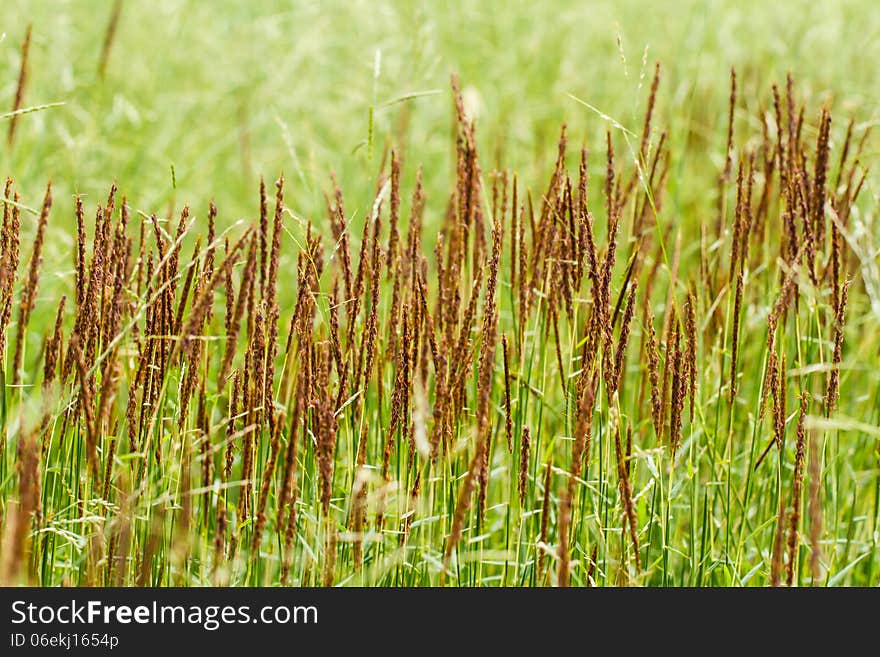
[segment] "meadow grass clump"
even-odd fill
[[[548,179],[529,181],[497,162],[489,171],[458,78],[453,75],[454,177],[447,197],[430,198],[422,182],[437,172],[417,169],[418,149],[384,153],[366,214],[353,211],[333,173],[328,176],[324,218],[302,219],[289,205],[298,192],[291,178],[258,183],[252,220],[232,222],[213,201],[147,215],[132,208],[114,181],[89,225],[84,197],[54,203],[49,184],[39,211],[30,208],[11,179],[4,187],[0,266],[0,494],[2,583],[55,585],[390,585],[394,586],[819,585],[877,584],[877,417],[880,395],[852,373],[857,359],[877,356],[862,337],[876,327],[874,287],[857,200],[863,188],[867,128],[851,121],[839,143],[828,109],[799,105],[794,80],[747,107],[732,70],[722,169],[703,195],[698,234],[685,229],[670,178],[677,137],[656,126],[663,97],[659,63],[650,82],[640,135],[610,120],[603,145],[570,151],[571,128],[562,126]],[[72,290],[53,300],[38,296],[47,226],[65,226],[70,215]],[[106,70],[122,3],[115,4],[98,69]],[[13,113],[20,108],[27,66],[27,38]]]

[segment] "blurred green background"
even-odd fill
[[[224,224],[257,212],[257,178],[274,179],[283,169],[289,181],[288,204],[297,216],[323,219],[323,194],[334,169],[346,194],[347,210],[362,216],[372,197],[383,156],[392,144],[403,153],[406,181],[423,165],[430,199],[428,221],[443,209],[451,169],[452,135],[449,75],[459,73],[469,108],[477,119],[484,171],[499,163],[517,169],[530,185],[544,185],[561,123],[568,122],[570,142],[594,148],[601,167],[604,120],[568,97],[575,94],[637,132],[655,60],[664,67],[655,126],[669,129],[673,159],[670,180],[674,213],[685,215],[689,201],[711,192],[723,153],[730,66],[735,64],[741,85],[737,123],[752,122],[751,134],[760,133],[756,116],[771,104],[770,85],[792,71],[799,95],[813,108],[828,102],[835,112],[834,134],[840,139],[848,114],[867,124],[877,116],[877,63],[880,59],[880,8],[872,2],[539,2],[198,2],[182,0],[125,1],[103,79],[98,74],[100,54],[113,2],[5,0],[0,31],[0,109],[11,110],[20,60],[20,44],[28,24],[33,24],[29,82],[23,105],[66,104],[20,117],[15,147],[0,146],[0,173],[15,177],[25,202],[37,207],[48,178],[56,186],[55,230],[45,271],[56,271],[68,260],[74,191],[88,195],[92,210],[115,178],[135,209],[162,215],[188,201],[199,218],[214,197]]]

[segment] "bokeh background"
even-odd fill
[[[103,78],[98,69],[113,0],[4,0],[0,25],[0,110],[11,110],[19,67],[21,41],[29,24],[34,27],[25,107],[62,101],[63,105],[21,117],[13,149],[0,144],[0,173],[14,177],[26,203],[38,206],[47,179],[54,180],[56,201],[46,268],[63,278],[72,238],[74,192],[86,194],[94,206],[116,179],[133,208],[162,216],[188,202],[202,218],[212,197],[219,207],[221,224],[256,214],[258,176],[272,180],[283,170],[289,181],[288,204],[298,217],[322,220],[330,170],[336,171],[356,223],[371,202],[377,177],[390,145],[403,154],[405,179],[411,182],[418,166],[424,167],[431,212],[441,212],[452,167],[450,72],[460,75],[469,109],[477,119],[484,168],[506,165],[537,185],[550,168],[561,123],[567,122],[571,141],[595,148],[600,168],[606,121],[569,97],[574,94],[637,132],[655,60],[664,66],[655,125],[668,129],[673,157],[670,212],[686,224],[699,221],[687,213],[690,202],[710,192],[723,155],[730,66],[735,65],[741,86],[737,122],[756,122],[761,109],[771,110],[771,84],[795,75],[798,95],[817,109],[824,101],[835,110],[834,137],[841,138],[847,114],[866,124],[877,118],[880,7],[871,2],[678,1],[674,2],[353,2],[197,2],[189,0],[124,1]]]

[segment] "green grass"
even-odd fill
[[[590,150],[590,204],[600,245],[605,244],[604,138],[610,128],[625,182],[631,174],[655,59],[664,65],[651,142],[668,131],[669,171],[643,267],[620,397],[608,401],[604,382],[597,387],[591,458],[575,487],[569,541],[572,585],[750,586],[768,584],[778,508],[791,502],[799,391],[812,392],[806,427],[817,448],[807,450],[795,584],[876,585],[880,580],[880,372],[880,291],[876,175],[870,172],[851,220],[851,239],[845,249],[850,288],[838,410],[826,418],[821,401],[833,349],[832,281],[799,279],[797,310],[789,313],[777,348],[788,358],[785,448],[754,464],[773,434],[771,410],[759,418],[767,353],[767,317],[778,297],[780,203],[772,202],[768,240],[753,242],[739,326],[738,393],[733,407],[727,401],[732,356],[734,296],[726,287],[736,187],[727,187],[724,233],[701,244],[701,226],[715,222],[718,175],[724,164],[730,66],[737,69],[736,158],[760,146],[762,111],[772,120],[771,84],[793,72],[797,97],[806,107],[805,143],[815,145],[820,106],[832,109],[831,182],[850,115],[858,136],[876,122],[880,16],[869,3],[797,7],[747,3],[545,3],[509,8],[366,2],[248,7],[189,2],[125,3],[103,79],[97,69],[107,20],[87,2],[34,3],[10,0],[0,27],[0,111],[12,110],[23,32],[33,24],[29,81],[13,147],[0,149],[0,174],[14,178],[24,206],[38,209],[47,180],[52,179],[54,199],[35,308],[29,323],[21,388],[9,381],[17,313],[9,325],[0,421],[8,437],[0,457],[0,511],[6,536],[21,491],[17,447],[49,406],[52,418],[40,471],[43,517],[33,521],[31,564],[14,578],[44,585],[110,583],[108,551],[129,531],[120,582],[159,585],[278,584],[285,549],[281,518],[276,518],[280,471],[271,478],[267,526],[257,554],[250,549],[255,520],[235,513],[244,477],[237,454],[231,480],[202,489],[195,395],[184,431],[177,430],[183,369],[173,368],[165,382],[151,440],[162,446],[162,464],[127,447],[124,412],[138,356],[130,327],[144,328],[144,315],[127,317],[119,360],[121,383],[99,454],[103,465],[111,435],[119,436],[111,495],[87,472],[84,422],[64,419],[64,406],[79,393],[75,374],[54,395],[41,392],[44,336],[51,331],[59,297],[68,294],[65,340],[73,328],[75,226],[72,195],[83,193],[90,236],[95,208],[115,179],[132,210],[131,236],[155,212],[172,236],[182,204],[191,203],[196,224],[183,238],[180,275],[185,278],[196,234],[205,237],[208,200],[218,205],[218,228],[235,240],[258,215],[257,181],[286,175],[275,403],[291,412],[282,381],[303,368],[295,350],[284,359],[285,332],[297,297],[296,265],[310,219],[322,235],[325,258],[314,335],[326,339],[330,322],[328,294],[340,269],[327,224],[324,196],[334,170],[344,193],[354,263],[390,147],[402,157],[401,240],[406,244],[409,197],[421,166],[427,195],[423,234],[431,312],[437,297],[433,248],[444,225],[445,203],[455,181],[454,125],[448,74],[459,74],[467,113],[476,120],[487,212],[490,207],[493,169],[516,170],[522,201],[528,188],[537,214],[553,167],[560,124],[568,126],[570,172],[574,177],[580,144]],[[391,283],[383,282],[379,310],[379,366],[372,383],[338,414],[330,513],[323,514],[316,448],[308,429],[299,439],[297,520],[290,574],[292,584],[320,585],[328,562],[328,535],[337,534],[333,583],[344,585],[536,586],[556,583],[560,504],[570,468],[577,413],[575,382],[593,298],[589,281],[577,292],[573,317],[558,324],[562,374],[546,296],[536,295],[528,318],[521,315],[505,240],[498,280],[498,331],[511,339],[513,454],[506,451],[501,340],[494,357],[488,420],[492,440],[485,516],[471,503],[447,574],[442,567],[458,497],[477,443],[478,360],[468,361],[463,412],[454,418],[451,454],[433,463],[418,450],[411,462],[403,430],[397,438],[387,487],[380,478],[396,370],[389,342]],[[668,442],[656,440],[650,414],[643,303],[651,303],[659,338],[671,303],[683,318],[688,290],[696,292],[699,375],[694,420],[686,416],[674,467]],[[216,475],[221,469],[232,381],[216,382],[224,337],[222,282],[200,365]],[[631,475],[642,569],[637,572],[619,490],[613,429],[633,430]],[[356,568],[351,518],[359,434],[367,423],[367,518],[363,567]],[[410,418],[430,436],[436,391],[434,365],[428,353],[428,386],[412,388]],[[808,497],[814,479],[821,489],[821,578],[811,579]],[[238,539],[235,559],[214,568],[217,510],[225,504]],[[610,302],[621,295],[631,247],[632,203],[623,221]],[[531,460],[524,505],[516,493],[522,427],[531,428]],[[273,444],[265,428],[256,436],[255,497]],[[552,467],[547,544],[539,544],[546,467]],[[22,280],[37,217],[22,209]],[[486,301],[481,298],[472,334],[478,352]],[[355,334],[359,345],[370,303],[368,284]],[[868,140],[861,165],[876,168],[876,139]],[[704,253],[714,282],[712,289],[701,284],[700,261]],[[469,256],[461,290],[466,304],[473,271]],[[413,508],[408,497],[419,472],[422,490]],[[245,369],[243,334],[233,367]],[[383,245],[388,237],[388,201],[383,208]],[[290,434],[284,431],[278,461],[283,462]],[[138,497],[126,500],[135,481],[143,482]],[[814,457],[819,465],[818,481],[807,470]],[[411,532],[403,547],[399,537],[409,521]],[[678,274],[672,271],[679,239]]]

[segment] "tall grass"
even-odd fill
[[[290,209],[298,190],[288,177],[254,190],[252,219],[234,221],[209,199],[151,214],[139,212],[120,193],[130,184],[122,177],[97,204],[53,202],[50,185],[38,212],[9,180],[4,193],[0,290],[2,581],[48,585],[638,585],[875,584],[880,480],[877,465],[878,387],[859,374],[868,358],[876,359],[876,284],[871,232],[857,200],[864,188],[867,127],[854,123],[839,131],[828,108],[801,104],[794,79],[745,105],[732,73],[725,150],[714,188],[694,195],[694,220],[682,223],[676,196],[683,192],[671,163],[686,159],[688,146],[657,124],[665,94],[658,64],[648,91],[639,135],[582,101],[585,114],[608,128],[603,142],[571,152],[572,131],[564,125],[545,176],[528,178],[481,154],[477,123],[457,77],[452,78],[453,180],[447,194],[431,195],[437,170],[419,168],[417,144],[374,152],[377,175],[352,193],[327,176],[324,215],[308,220]],[[44,238],[74,224],[71,303],[38,296]],[[101,61],[107,69],[119,12],[117,2]],[[346,200],[367,190],[372,200],[361,215]],[[37,303],[52,308],[32,318]]]

